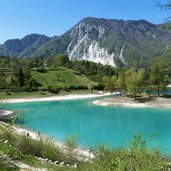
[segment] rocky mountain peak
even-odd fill
[[[109,19],[88,17],[82,20],[61,36],[54,36],[53,38],[49,38],[43,35],[34,34],[27,36],[20,40],[18,39],[6,41],[4,45],[0,45],[0,55],[9,55],[22,57],[41,56],[45,57],[54,56],[59,53],[68,53],[70,60],[86,60],[104,64],[105,65],[117,66],[130,65],[134,64],[136,62],[144,61],[155,57],[161,55],[170,47],[171,43],[171,34],[160,29],[160,25],[156,25],[149,22],[145,20],[126,20]]]

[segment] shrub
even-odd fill
[[[69,150],[72,150],[76,148],[77,146],[77,136],[73,135],[69,136],[66,136],[64,143]]]
[[[162,155],[158,149],[149,149],[148,147],[149,141],[154,136],[150,136],[150,138],[146,141],[142,139],[142,135],[138,132],[134,137],[131,144],[129,148],[124,148],[116,149],[103,147],[99,152],[97,156],[94,160],[92,166],[91,164],[92,170],[105,171],[114,170],[121,171],[125,170],[134,171],[162,171],[166,169],[168,165],[168,163],[165,158],[162,157]]]
[[[48,91],[52,93],[57,94],[60,92],[60,88],[58,86],[54,86],[50,85],[48,87]]]
[[[84,90],[88,88],[82,85],[77,85],[79,86],[70,86],[70,89],[75,90]]]
[[[55,141],[51,138],[46,138],[39,135],[37,140],[32,139],[25,135],[18,135],[14,134],[9,131],[6,131],[1,134],[0,139],[3,141],[9,140],[7,141],[14,146],[17,150],[21,152],[21,154],[28,155],[32,155],[48,159],[54,161],[58,160],[59,161],[65,161],[66,163],[70,163],[72,164],[77,163],[78,159],[75,157],[74,156],[71,149],[72,149],[77,146],[75,146],[74,140],[68,139],[67,142],[69,146],[68,147],[70,148],[62,149],[55,143]]]
[[[29,155],[42,156],[42,154],[43,146],[41,141],[37,141],[29,138],[25,135],[21,135],[20,139],[18,140],[17,147],[19,150],[20,151],[24,154]]]
[[[43,67],[39,67],[41,68],[37,68],[36,71],[42,73],[46,73],[48,71]]]
[[[61,160],[61,153],[60,149],[55,143],[52,138],[47,138],[49,139],[40,140],[43,142],[43,146],[42,157],[45,158],[51,159],[52,161]]]

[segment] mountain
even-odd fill
[[[171,33],[162,30],[160,25],[156,25],[149,22],[145,20],[140,20],[136,21],[130,20],[125,21],[123,20],[97,18],[87,17],[81,21],[61,36],[57,36],[50,38],[44,36],[45,41],[40,42],[35,40],[36,44],[31,42],[30,45],[28,40],[26,45],[22,43],[22,39],[11,40],[6,42],[0,46],[0,54],[10,55],[15,56],[19,55],[19,57],[40,56],[44,57],[53,56],[60,53],[68,53],[70,60],[87,60],[92,61],[97,63],[99,62],[105,65],[118,66],[128,65],[132,65],[137,62],[144,61],[148,60],[161,55],[171,46]],[[4,46],[6,46],[8,47],[6,52]],[[26,46],[28,48],[23,48]]]
[[[30,34],[21,39],[14,39],[8,40],[2,45],[0,45],[0,55],[10,56],[25,57],[29,57],[33,55],[38,49],[50,40],[50,38],[44,35],[36,34]]]
[[[34,54],[37,56],[52,56],[58,53],[62,53],[64,52],[68,53],[70,59],[81,60],[87,60],[104,64],[112,65],[113,66],[128,65],[141,61],[148,60],[152,58],[160,55],[164,53],[171,44],[171,34],[167,32],[162,31],[161,25],[156,25],[149,22],[145,20],[132,21],[130,20],[126,21],[122,20],[100,19],[88,17],[84,19],[77,24],[63,35],[59,37],[55,37],[41,48]]]
[[[171,71],[171,48],[169,48],[165,53],[151,61],[152,62],[155,60],[160,60],[158,61],[162,60],[166,62],[165,63],[167,64],[167,67],[168,65]],[[171,72],[170,70],[170,74],[171,76]]]

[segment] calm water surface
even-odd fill
[[[161,148],[163,152],[167,154],[171,157],[171,110],[165,109],[134,108],[118,107],[110,107],[96,106],[91,103],[94,99],[85,99],[83,100],[69,100],[65,101],[43,102],[20,103],[16,104],[9,104],[6,106],[8,109],[15,110],[19,112],[19,119],[17,122],[17,124],[23,127],[34,131],[38,131],[46,135],[52,136],[56,139],[63,141],[66,136],[71,134],[77,135],[79,145],[83,147],[93,147],[103,143],[109,144],[115,147],[122,146],[126,145],[132,139],[133,135],[137,132],[143,132],[144,137],[148,137],[152,132],[156,131],[158,135],[153,139],[153,144]]]

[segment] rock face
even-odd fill
[[[145,20],[131,21],[104,19],[100,19],[89,17],[82,20],[68,31],[61,36],[56,36],[52,38],[49,38],[43,35],[35,41],[29,41],[26,35],[25,39],[28,41],[13,40],[7,41],[6,40],[5,44],[0,46],[0,54],[7,55],[17,56],[21,57],[40,56],[44,57],[53,56],[60,53],[68,53],[70,60],[86,60],[104,64],[105,65],[117,66],[130,65],[140,61],[144,61],[161,55],[170,47],[171,43],[171,35],[169,32],[165,32],[161,29],[161,25],[156,25],[149,22]],[[4,46],[7,47],[4,51]]]
[[[69,56],[70,59],[81,60],[86,60],[94,62],[99,63],[99,62],[105,65],[109,65],[116,66],[114,62],[114,53],[109,53],[106,48],[102,47],[100,44],[100,40],[103,36],[105,32],[105,29],[99,26],[94,25],[90,25],[83,21],[76,25],[74,29],[70,29],[72,30],[69,33],[70,38],[71,36],[71,41],[69,45],[68,44],[67,52]]]

